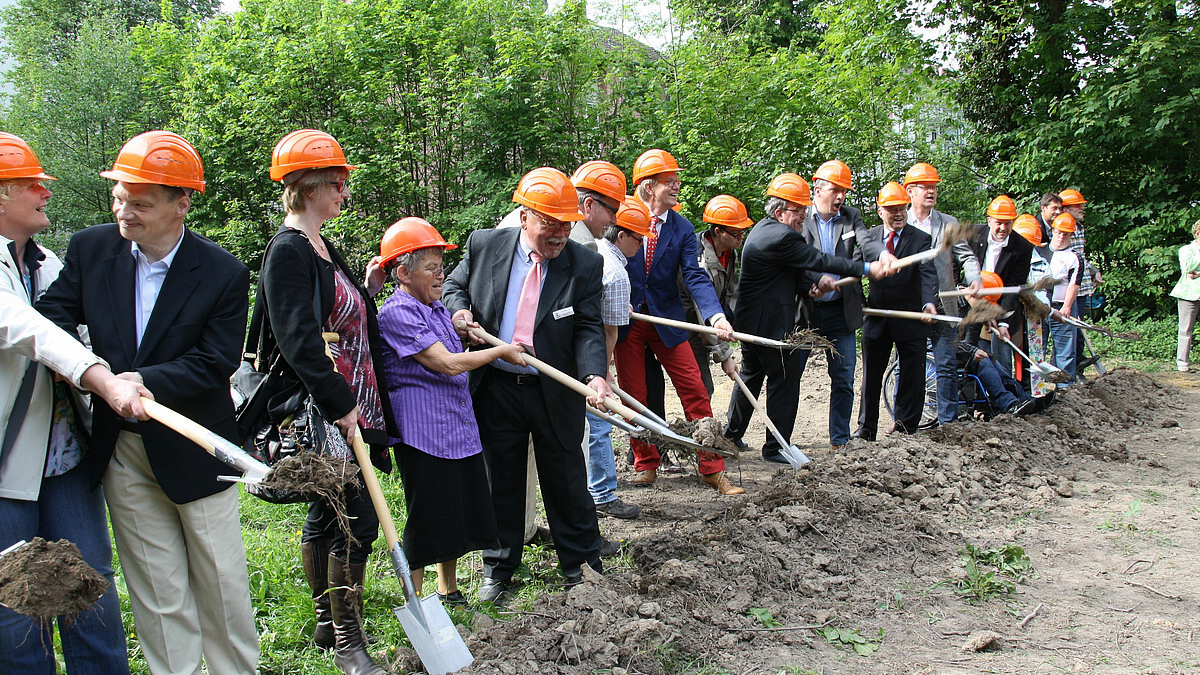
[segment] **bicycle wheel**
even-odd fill
[[[922,428],[929,428],[937,425],[938,415],[937,376],[936,362],[932,353],[927,353],[924,404],[919,425]],[[885,371],[883,389],[883,395],[885,407],[890,415],[895,419],[894,404],[896,392],[898,387],[899,365],[894,358]]]

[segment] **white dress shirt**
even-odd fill
[[[183,233],[181,233],[180,238],[168,254],[158,261],[151,263],[135,241],[131,246],[131,252],[136,261],[135,282],[136,340],[139,347],[149,320],[152,314],[166,276],[182,241]]]
[[[1002,241],[997,242],[989,236],[987,240],[987,248],[983,268],[985,271],[994,272],[1001,251],[1007,246],[1008,238]]]

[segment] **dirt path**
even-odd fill
[[[1200,673],[1200,389],[1195,375],[1148,376],[1126,369],[1070,391],[1043,416],[961,424],[909,438],[887,437],[877,443],[852,443],[845,453],[830,455],[825,428],[828,380],[821,369],[806,377],[795,439],[816,461],[814,470],[797,472],[762,461],[756,450],[729,471],[749,492],[744,497],[721,498],[690,475],[665,475],[649,490],[628,487],[631,470],[622,464],[620,496],[644,508],[637,521],[603,520],[606,535],[629,539],[635,565],[539,600],[531,614],[484,628],[467,639],[478,660],[470,672],[535,673],[908,673]],[[1021,547],[1031,568],[1021,571],[1022,558],[1009,549],[1007,576],[982,563],[969,575],[960,554],[969,543],[984,552]],[[730,391],[720,388],[713,409],[723,411]],[[746,440],[756,449],[764,431],[756,425]],[[972,588],[986,597],[972,602],[963,596]]]

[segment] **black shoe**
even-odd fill
[[[620,540],[615,541],[602,538],[600,550],[600,557],[611,557],[619,554],[624,546],[625,542]]]
[[[748,445],[740,438],[736,438],[725,436],[725,438],[737,448],[739,453],[745,453],[749,451]]]
[[[776,463],[785,464],[789,464],[788,460],[780,453],[774,453],[770,454],[765,451],[762,456],[765,461]]]
[[[456,590],[447,594],[437,593],[438,598],[444,606],[453,607],[460,607],[464,608],[468,606],[468,602],[460,590]]]
[[[1019,402],[1010,408],[1007,412],[1016,417],[1023,417],[1037,412],[1039,408],[1039,401],[1035,398],[1031,398]]]
[[[488,577],[484,577],[477,591],[476,597],[479,602],[491,603],[495,603],[507,589],[507,582],[503,580]]]
[[[1050,392],[1039,399],[1039,406],[1036,412],[1042,412],[1051,406],[1056,399],[1057,389],[1052,389]]]
[[[534,535],[525,543],[528,545],[552,545],[553,539],[551,534],[548,528],[539,525],[537,526]]]
[[[582,572],[574,575],[566,575],[561,587],[564,590],[568,590],[573,587],[580,585],[583,580]]]
[[[602,504],[596,504],[596,513],[608,516],[623,519],[636,519],[640,513],[640,507],[626,503],[618,498]]]
[[[851,436],[851,438],[872,442],[876,441],[876,432],[859,427]]]

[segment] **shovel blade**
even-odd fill
[[[420,600],[420,607],[428,624],[427,630],[417,618],[409,605],[398,607],[393,610],[424,667],[430,675],[441,675],[458,671],[470,665],[474,658],[436,595],[429,595]]]
[[[790,446],[781,448],[781,453],[791,466],[795,469],[802,469],[813,461],[805,455],[798,447],[792,445]]]

